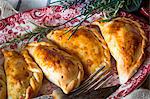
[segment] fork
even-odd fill
[[[88,79],[87,79],[77,88],[72,91],[69,95],[70,98],[74,97],[87,92],[91,90],[92,92],[92,90],[96,90],[103,86],[112,76],[110,71],[108,70],[110,69],[106,69],[104,70],[105,66],[103,66],[100,68],[95,72],[88,77]],[[102,71],[103,69],[104,71]]]

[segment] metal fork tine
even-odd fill
[[[111,74],[108,78],[107,77],[105,81],[104,81],[95,88],[94,90],[97,90],[98,89],[106,83],[112,76]]]
[[[90,80],[102,70],[103,70],[105,66],[102,66],[102,67],[97,70],[97,71],[90,75],[88,79],[83,82],[81,86],[72,91],[73,92],[74,92],[81,89],[83,87],[88,83],[89,83]]]
[[[98,70],[95,74],[92,75],[91,81],[87,80],[89,81],[83,84],[85,85],[83,85],[79,88],[78,89],[78,90],[73,91],[73,94],[72,92],[71,96],[75,96],[88,91],[90,89],[94,87],[96,87],[96,85],[100,83],[102,80],[106,79],[106,77],[107,77],[109,73],[106,72],[109,70],[104,70],[103,72],[99,72],[103,69]],[[107,73],[103,78],[99,79],[98,78],[100,78],[103,74]],[[98,81],[96,80],[98,79]],[[94,76],[93,77],[93,75],[94,75]]]
[[[97,75],[97,77],[94,78],[94,79],[92,79],[92,81],[91,81],[87,85],[85,85],[86,86],[81,89],[79,91],[77,91],[75,93],[73,93],[74,96],[81,94],[81,93],[84,93],[90,90],[90,89],[92,89],[93,87],[96,87],[96,85],[98,85],[103,80],[106,79],[106,77],[110,74],[110,72],[107,73],[103,78],[100,78],[103,74],[105,74],[108,70],[106,70],[98,75]],[[100,79],[98,79],[99,77]],[[98,79],[98,80],[97,79]],[[97,80],[97,81],[96,80]]]
[[[110,72],[109,72],[102,78],[101,78],[94,83],[90,86],[89,86],[87,90],[83,91],[86,92],[95,87],[98,85],[100,85],[100,88],[104,83],[101,81],[105,81],[108,76],[109,76]]]
[[[103,66],[99,68],[95,73],[91,74],[87,80],[84,81],[86,82],[91,79],[96,75],[102,70],[103,70],[105,66]]]

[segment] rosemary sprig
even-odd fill
[[[127,0],[124,5],[123,10],[124,10],[128,12],[132,12],[138,10],[138,9],[140,6],[142,2],[142,0]]]
[[[58,27],[62,26],[71,21],[77,18],[81,18],[81,17],[85,16],[80,22],[71,28],[72,29],[67,30],[65,34],[66,34],[70,31],[73,30],[72,33],[68,39],[69,39],[75,34],[79,27],[82,23],[96,13],[103,13],[103,16],[102,16],[104,20],[100,20],[103,21],[108,21],[117,16],[117,12],[118,13],[120,9],[122,9],[128,12],[131,12],[137,10],[139,8],[142,1],[143,0],[58,0],[55,2],[50,3],[50,5],[55,5],[53,4],[59,3],[64,9],[65,10],[73,6],[75,6],[79,4],[82,4],[82,8],[80,10],[81,14],[78,15],[71,19],[67,21],[62,24],[55,26],[50,26],[42,27],[38,25],[33,22],[30,23],[34,24],[38,28],[33,31],[26,31],[26,34],[18,36],[17,37],[12,39],[12,40],[7,41],[0,47],[4,47],[13,43],[19,43],[21,41],[27,40],[27,43],[30,42],[33,37],[36,37],[38,40],[39,41],[46,36],[46,34],[50,32],[52,30]]]
[[[88,16],[90,15],[86,15],[86,17],[76,25],[67,31],[65,32],[67,33],[72,30],[73,30],[72,34],[69,36],[68,40],[75,34],[79,27],[79,25],[80,27],[82,23],[90,17],[93,15]]]
[[[135,10],[139,8],[140,5],[142,0],[59,0],[57,1],[50,4],[52,4],[59,3],[64,9],[65,10],[73,6],[75,6],[79,4],[82,4],[82,7],[80,11],[81,13],[80,15],[76,17],[69,20],[68,23],[71,20],[73,20],[77,18],[82,16],[86,16],[84,20],[88,19],[90,15],[90,14],[94,14],[97,13],[102,12],[103,14],[104,21],[108,21],[117,16],[117,12],[118,13],[120,9],[123,9],[129,12],[135,11]],[[70,29],[71,30],[66,31],[65,35],[68,31],[73,30],[75,31],[73,31],[71,36],[75,33],[78,28],[83,22],[84,21],[79,21],[81,22]],[[67,23],[66,21],[65,25]],[[71,38],[70,36],[69,39]],[[103,21],[102,19],[101,21]],[[132,9],[133,8],[135,9]]]
[[[102,3],[100,3],[100,0],[94,0],[96,1],[92,0],[88,0],[90,1],[88,3],[84,2],[84,4],[80,11],[81,11],[81,14],[79,16],[75,16],[77,17],[70,19],[73,20],[81,16],[86,16],[83,20],[78,23],[80,24],[75,25],[75,26],[68,30],[67,30],[65,34],[72,30],[74,30],[71,35],[68,39],[72,38],[70,37],[74,35],[79,27],[82,23],[93,15],[93,14],[101,11],[106,12],[105,10],[109,10],[110,10],[108,14],[104,14],[105,19],[110,20],[111,18],[116,16],[117,12],[122,5],[124,1],[120,0],[115,1],[117,0],[112,1],[114,0],[110,1],[112,0]],[[65,10],[66,9],[74,5],[78,5],[76,4],[81,3],[80,1],[82,0],[76,0],[72,1],[62,0],[61,3],[63,2],[63,6]],[[112,10],[111,10],[110,9],[109,7],[114,4],[115,5],[114,8],[115,6],[114,10]],[[110,14],[112,14],[111,16],[110,18]],[[68,23],[70,21],[69,19]],[[115,12],[111,12],[113,11],[114,11]],[[82,1],[83,3],[83,0]]]
[[[33,37],[37,38],[35,37],[37,37],[39,42],[40,40],[41,42],[42,38],[46,37],[46,34],[50,32],[52,30],[58,26],[56,26],[42,27],[37,25],[33,23],[33,24],[37,26],[37,28],[36,29],[32,31],[28,30],[29,31],[25,30],[26,33],[25,34],[16,36],[16,38],[14,38],[5,42],[5,43],[0,46],[0,48],[3,48],[14,43],[19,44],[21,41],[23,46],[24,45],[30,42]],[[26,40],[27,40],[27,42],[23,42]],[[21,26],[20,26],[20,27],[24,28]]]

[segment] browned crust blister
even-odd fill
[[[75,57],[70,55],[66,52],[62,50],[61,50],[56,46],[52,43],[42,42],[33,42],[29,44],[28,45],[26,48],[29,52],[32,57],[33,57],[36,62],[40,67],[48,80],[52,82],[58,86],[67,94],[79,85],[83,79],[84,74],[83,67],[80,61]]]
[[[0,66],[0,99],[6,99],[6,77],[4,71],[3,66]]]
[[[103,36],[109,48],[112,55],[115,59],[117,62],[117,67],[119,75],[120,81],[121,83],[125,83],[126,82],[135,74],[142,63],[144,59],[144,50],[146,46],[147,38],[145,33],[142,28],[140,24],[128,18],[122,17],[118,17],[109,22],[101,22],[99,21],[92,23],[98,26],[101,30]],[[115,43],[117,44],[113,47],[113,43]],[[119,56],[121,57],[118,57]]]
[[[28,54],[28,52],[26,50],[22,51],[22,53],[21,54],[15,51],[13,51],[3,50],[3,52],[5,60],[4,64],[6,76],[7,78],[7,93],[8,98],[15,99],[23,98],[25,99],[29,99],[36,96],[42,84],[43,75],[41,70]]]
[[[72,34],[73,30],[66,33],[70,28],[66,28],[58,30],[51,31],[47,36],[48,39],[52,41],[62,49],[68,52],[72,55],[74,55],[78,57],[81,61],[84,67],[85,74],[89,76],[91,74],[96,71],[96,70],[102,66],[106,66],[107,69],[109,69],[111,68],[110,59],[110,53],[106,43],[105,42],[103,38],[99,32],[96,28],[86,27],[87,26],[82,26],[80,27],[79,27],[75,34],[68,40],[69,36]]]

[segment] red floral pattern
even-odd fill
[[[60,24],[65,22],[73,17],[74,17],[80,14],[79,8],[80,10],[80,5],[76,6],[78,7],[72,7],[71,9],[63,11],[63,8],[60,6],[49,7],[37,9],[30,10],[19,14],[16,14],[0,21],[0,45],[9,40],[19,35],[26,33],[25,29],[26,30],[31,30],[31,31],[36,27],[28,21],[32,21],[38,24],[43,25],[44,22],[44,24],[55,25]],[[107,98],[112,99],[116,99],[121,98],[127,95],[142,84],[142,83],[146,78],[150,72],[150,53],[149,55],[150,50],[149,49],[150,45],[147,50],[148,50],[147,57],[144,63],[140,68],[136,74],[127,82],[119,87],[119,89],[110,96]],[[148,34],[148,39],[150,36],[150,26],[140,21],[137,17],[130,14],[124,13],[126,12],[121,12],[120,15],[121,16],[125,17],[130,18],[140,23],[144,31]],[[96,14],[93,16],[85,22],[84,21],[83,25],[89,24],[92,21],[97,19],[100,18],[101,14]],[[65,27],[72,26],[78,23],[81,18],[78,18],[66,24]],[[21,46],[19,45],[21,44],[13,44],[7,47],[7,48],[11,49],[15,49]],[[118,80],[114,81],[114,79],[112,83],[109,83],[110,86],[118,84]],[[37,39],[38,38],[33,38],[33,41],[36,41]],[[114,75],[117,75],[115,72]],[[47,90],[48,88],[45,90]]]

